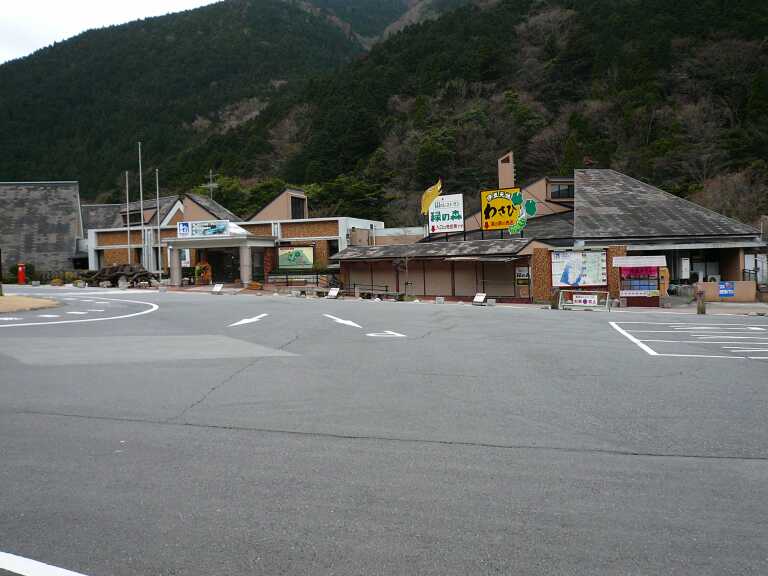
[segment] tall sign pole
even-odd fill
[[[127,170],[125,172],[125,181],[126,203],[127,236],[128,264],[130,266],[132,262],[131,249],[131,234],[130,211],[129,186],[129,174]]]
[[[143,182],[142,167],[141,146],[141,142],[138,142],[138,155],[139,181],[140,203],[140,221],[142,254],[141,263],[143,265],[147,262],[145,246],[146,248],[146,243],[144,227],[144,218],[143,195]]]
[[[159,170],[155,168],[156,196],[156,225],[158,249],[157,258],[158,256],[157,265],[160,279],[162,280],[162,251],[161,238],[160,207],[159,184]]]

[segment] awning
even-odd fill
[[[649,256],[630,256],[614,257],[612,260],[612,267],[629,268],[652,267],[667,267],[666,258],[664,255],[651,255]]]

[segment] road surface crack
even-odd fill
[[[188,413],[192,410],[205,402],[210,396],[233,380],[238,376],[266,358],[262,356],[254,359],[250,362],[235,371],[212,387],[198,399],[187,406],[177,414],[168,418],[163,422],[172,423],[183,418]],[[288,341],[277,347],[278,350],[284,350],[289,346],[294,343],[300,338],[300,334],[294,334]]]
[[[384,442],[504,450],[521,450],[631,457],[701,460],[757,462],[768,462],[768,456],[703,454],[687,453],[671,453],[603,448],[584,448],[550,445],[508,444],[439,439],[431,439],[376,435],[361,435],[253,427],[238,425],[208,424],[203,423],[177,422],[178,416],[172,419],[164,420],[110,416],[87,415],[47,411],[20,410],[0,412],[5,415],[26,415],[69,418],[87,420],[189,427],[193,428],[291,436],[334,440],[355,441]]]

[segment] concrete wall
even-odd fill
[[[705,295],[705,301],[712,302],[755,302],[757,299],[757,286],[755,281],[734,281],[735,297],[725,297],[721,298],[719,295],[719,283],[715,282],[700,282],[696,284],[696,290],[704,289]]]

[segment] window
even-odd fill
[[[568,184],[549,184],[549,190],[550,198],[554,200],[561,199],[574,199],[574,184],[570,183]]]
[[[291,196],[291,219],[301,219],[305,218],[306,214],[306,198],[294,196]]]

